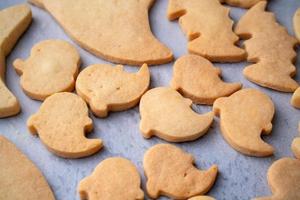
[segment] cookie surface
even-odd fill
[[[298,8],[294,15],[293,20],[294,31],[296,36],[299,41],[300,41],[300,8]]]
[[[292,150],[296,158],[300,159],[300,138],[295,138],[292,143]]]
[[[62,92],[64,93],[57,93],[47,98],[41,106],[38,112],[30,117],[27,122],[27,125],[30,131],[34,135],[38,135],[41,140],[49,150],[59,156],[67,158],[78,158],[88,156],[93,154],[100,150],[102,146],[102,141],[98,139],[87,139],[84,134],[92,131],[93,125],[92,121],[88,116],[88,108],[85,102],[78,96],[72,93]]]
[[[80,62],[80,57],[75,47],[65,41],[61,40],[46,40],[37,44],[32,48],[30,56],[27,60],[24,61],[20,59],[15,60],[13,64],[17,72],[20,76],[20,83],[23,89],[27,95],[33,99],[39,100],[43,100],[49,96],[55,93],[60,92],[69,92],[74,89],[75,81],[78,73]]]
[[[157,40],[153,35],[150,28],[148,16],[148,11],[156,0],[143,0],[139,1],[135,0],[119,1],[95,0],[77,0],[75,4],[73,0],[33,0],[37,5],[42,3],[47,11],[49,11],[71,37],[82,47],[96,55],[110,61],[124,64],[137,65],[141,65],[145,63],[152,65],[167,63],[173,60],[173,54],[168,48]]]
[[[293,200],[300,199],[300,160],[289,158],[283,158],[279,160],[278,160],[272,164],[268,171],[268,182],[272,191],[273,195],[269,197],[263,197],[254,199],[257,200]]]
[[[146,176],[148,180],[146,186],[148,194],[151,198],[157,198],[161,195],[167,196],[173,199],[186,199],[192,197],[196,195],[203,194],[207,193],[213,185],[217,177],[218,169],[216,165],[213,165],[210,169],[206,171],[202,171],[198,169],[194,166],[194,159],[192,155],[186,153],[179,148],[173,145],[167,144],[159,144],[152,147],[145,153],[144,158],[143,164]]]
[[[18,101],[15,96],[11,93],[5,84],[5,58],[11,51],[19,38],[23,34],[30,24],[32,19],[31,9],[25,4],[20,4],[22,5],[18,5],[4,9],[0,11],[0,71],[0,118],[7,117],[14,115],[20,112],[20,106]]]
[[[300,109],[300,88],[298,88],[294,93],[291,99],[291,103],[293,107],[294,106],[296,108]]]
[[[234,45],[239,39],[232,29],[233,22],[229,16],[229,8],[224,7],[218,0],[170,0],[168,8],[168,19],[173,20],[179,18],[179,22],[189,41],[188,46],[188,52],[200,55],[211,61],[220,62],[237,62],[245,59],[246,55],[244,50]]]
[[[187,200],[216,200],[214,198],[207,196],[195,196],[197,197],[193,197]]]
[[[4,137],[0,135],[0,167],[1,171],[0,176],[0,199],[7,200],[56,200],[47,182],[39,170],[23,153],[18,150],[16,146]]]
[[[145,63],[138,72],[134,74],[125,72],[123,69],[123,66],[119,65],[114,67],[110,65],[102,64],[93,65],[86,68],[80,73],[76,82],[76,90],[79,95],[90,105],[91,109],[96,116],[101,117],[106,117],[109,111],[122,111],[133,107],[139,102],[140,98],[148,88],[150,83],[150,73],[148,68]]]
[[[194,55],[187,55],[178,59],[175,63],[173,69],[173,78],[171,82],[171,87],[178,91],[184,96],[192,99],[194,103],[212,105],[215,100],[220,97],[228,96],[240,89],[243,86],[239,83],[226,83],[221,80],[221,70],[213,66],[209,61],[202,57]]]
[[[259,2],[262,1],[267,1],[265,0],[219,0],[220,2],[225,3],[229,5],[234,6],[245,8],[249,8],[253,6]]]
[[[296,55],[294,48],[297,43],[296,39],[288,34],[287,30],[284,27],[277,23],[273,13],[265,11],[267,2],[260,2],[253,7],[241,18],[236,27],[235,32],[241,37],[248,40],[244,43],[248,56],[248,61],[251,62],[256,63],[245,68],[243,72],[245,77],[249,80],[261,86],[284,92],[294,92],[299,86],[297,82],[291,78],[296,74],[296,68],[292,63],[295,61]]]
[[[264,142],[261,138],[261,134],[270,134],[272,128],[272,124],[271,122],[273,118],[275,110],[273,102],[268,96],[256,89],[244,89],[235,93],[229,97],[218,98],[213,105],[213,109],[216,115],[220,117],[220,121],[221,131],[226,141],[236,150],[246,155],[260,157],[273,155],[274,149],[271,145]]]
[[[200,137],[205,134],[208,130],[213,121],[213,113],[211,112],[201,115],[200,115],[193,111],[191,107],[192,103],[190,99],[183,98],[178,92],[171,88],[163,87],[158,87],[150,90],[143,95],[140,102],[140,111],[141,117],[140,126],[140,130],[145,138],[149,138],[154,135],[159,137],[167,141],[174,142],[181,142],[194,140]]]
[[[141,179],[139,174],[136,168],[130,161],[123,158],[115,157],[113,158],[109,158],[101,162],[95,169],[93,173],[89,176],[80,181],[78,188],[79,193],[82,200],[100,200],[98,199],[105,200],[121,199],[130,200],[140,200],[144,199],[144,194],[140,187],[141,183]]]

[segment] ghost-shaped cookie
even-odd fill
[[[150,9],[156,0],[128,0],[124,1],[108,0],[78,0],[74,1],[70,0],[30,0],[36,5],[48,11],[59,23],[64,29],[79,45],[97,56],[113,62],[131,65],[141,65],[145,63],[152,65],[167,63],[173,60],[173,54],[169,49],[155,38],[151,31],[148,13]]]
[[[167,144],[159,144],[150,148],[145,154],[143,163],[145,174],[148,180],[146,186],[148,194],[151,198],[155,199],[159,197],[160,195],[167,196],[173,199],[186,199],[198,195],[204,194],[208,192],[213,185],[217,177],[218,169],[216,165],[214,165],[209,169],[205,171],[201,171],[194,166],[194,159],[192,155],[188,154],[179,148],[173,145]]]
[[[221,80],[221,70],[213,66],[211,62],[202,57],[195,55],[187,55],[178,59],[175,63],[173,69],[173,78],[171,82],[171,86],[185,96],[193,100],[194,103],[212,105],[215,100],[220,97],[228,96],[240,89],[243,86],[239,83],[226,83]]]
[[[65,41],[61,40],[46,40],[37,44],[32,48],[30,56],[28,59],[24,61],[20,59],[15,60],[13,64],[17,72],[20,76],[20,83],[23,89],[27,95],[33,99],[39,100],[43,100],[49,96],[55,93],[60,92],[69,92],[73,90],[75,85],[75,80],[77,76],[79,68],[80,62],[80,57],[75,47]]]
[[[140,187],[141,183],[140,176],[136,168],[129,160],[122,158],[116,157],[112,157],[114,158],[109,158],[101,162],[95,169],[93,173],[79,182],[78,191],[82,200],[122,200],[120,199],[129,200],[140,200],[144,199],[144,194]]]
[[[110,65],[104,64],[96,64],[98,65],[93,65],[86,68],[80,73],[76,82],[76,90],[79,95],[88,103],[92,111],[96,116],[101,117],[106,117],[109,111],[121,111],[126,110],[135,106],[139,101],[142,95],[145,93],[149,86],[150,82],[150,73],[148,68],[146,64],[143,65],[138,72],[134,74],[125,72],[122,65],[118,65],[114,67]]]
[[[234,6],[245,8],[249,8],[253,6],[259,2],[262,1],[267,1],[265,0],[219,0],[220,2],[225,3],[229,5]]]
[[[92,121],[88,115],[88,108],[84,100],[75,94],[64,92],[62,93],[57,93],[47,98],[40,107],[39,111],[28,119],[27,124],[30,132],[34,135],[38,135],[41,140],[49,150],[59,156],[66,158],[78,158],[88,156],[93,154],[100,150],[102,146],[102,141],[98,139],[86,139],[85,134],[91,131],[93,127]]]
[[[191,141],[196,139],[200,137],[205,134],[208,130],[213,121],[213,113],[211,112],[205,113],[207,114],[200,115],[193,111],[191,107],[192,101],[189,99],[183,97],[175,90],[171,88],[165,87],[158,87],[150,90],[143,95],[140,102],[140,113],[141,117],[140,126],[140,130],[145,138],[149,138],[154,135],[159,137],[167,141],[174,142],[178,142]]]
[[[295,107],[296,108],[300,109],[300,88],[298,88],[294,93],[291,99],[291,105]]]
[[[21,4],[4,9],[0,11],[0,118],[8,117],[15,115],[20,112],[20,107],[19,103],[17,99],[9,90],[5,84],[5,58],[12,50],[17,41],[29,26],[31,22],[32,18],[32,14],[29,6],[25,5],[26,4]]]
[[[3,200],[56,200],[46,180],[40,171],[22,152],[18,150],[16,146],[4,137],[0,135],[0,199]]]
[[[275,161],[271,166],[268,171],[267,178],[273,195],[269,197],[263,197],[253,199],[255,200],[299,200],[300,198],[300,160],[289,158],[282,158],[282,159]]]
[[[216,115],[220,116],[220,121],[221,131],[226,141],[236,150],[246,155],[260,157],[273,155],[274,149],[271,145],[264,142],[261,138],[261,134],[270,134],[272,128],[272,124],[271,122],[273,118],[275,110],[273,102],[268,96],[256,89],[244,89],[235,93],[229,97],[218,98],[213,105],[213,109]]]

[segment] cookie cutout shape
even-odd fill
[[[249,8],[255,5],[259,2],[262,1],[267,1],[265,0],[220,0],[220,2],[225,3],[229,5],[234,6],[245,8]]]
[[[240,83],[226,83],[221,80],[221,70],[213,66],[209,61],[202,57],[194,55],[187,55],[178,59],[175,63],[173,69],[173,78],[171,82],[172,88],[179,91],[184,96],[192,99],[194,103],[212,105],[214,101],[218,98],[230,95],[243,87]]]
[[[47,148],[52,152],[59,156],[66,158],[78,158],[88,156],[93,154],[100,150],[102,146],[102,141],[98,139],[87,139],[84,134],[92,131],[93,126],[92,121],[88,116],[88,108],[85,102],[78,96],[72,93],[62,92],[64,93],[57,93],[47,98],[41,106],[38,112],[29,118],[27,125],[30,131],[34,135],[38,135]]]
[[[298,88],[294,93],[292,97],[291,102],[292,106],[294,106],[296,108],[300,109],[300,88]]]
[[[300,159],[300,138],[297,138],[293,140],[292,145],[292,150],[296,158]]]
[[[18,150],[16,146],[4,137],[0,135],[0,167],[1,171],[0,176],[0,199],[7,200],[54,200],[55,198],[47,182],[42,174],[39,170],[22,152]]]
[[[39,100],[43,100],[49,96],[55,93],[60,92],[70,92],[74,90],[75,80],[77,76],[79,68],[80,62],[80,57],[75,47],[68,43],[62,40],[46,40],[37,44],[32,48],[30,57],[24,61],[20,59],[15,60],[13,64],[17,72],[21,76],[20,83],[23,89],[27,95],[33,99]]]
[[[267,175],[268,177],[268,182],[272,191],[273,195],[274,196],[257,198],[254,200],[293,200],[300,199],[300,160],[289,158],[283,158],[279,160],[278,160],[272,164],[268,171]]]
[[[31,9],[25,4],[20,4],[22,5],[18,5],[8,8],[4,9],[0,11],[0,71],[0,118],[7,117],[15,115],[20,112],[20,106],[18,101],[15,96],[11,93],[5,84],[5,58],[12,50],[17,41],[20,37],[23,34],[30,24],[32,19]]]
[[[86,68],[80,73],[76,82],[76,90],[79,95],[90,105],[91,109],[96,116],[101,117],[106,117],[109,111],[121,111],[126,110],[135,106],[139,102],[140,98],[148,88],[150,83],[150,73],[148,68],[146,64],[143,65],[139,71],[135,74],[124,72],[122,64],[115,67],[105,64],[99,64],[97,65],[93,65]]]
[[[198,196],[194,197],[187,200],[216,200],[214,198],[207,196]]]
[[[109,158],[101,162],[95,169],[91,176],[89,176],[80,181],[78,188],[79,193],[82,200],[100,200],[98,199],[105,200],[119,199],[134,200],[140,200],[144,199],[144,194],[140,187],[141,183],[141,179],[139,174],[136,168],[130,161],[123,158],[113,157],[115,158]]]
[[[213,121],[213,113],[211,112],[201,115],[197,114],[191,109],[192,101],[189,99],[184,98],[176,91],[171,88],[163,87],[158,87],[150,90],[143,95],[140,102],[140,113],[141,115],[140,130],[145,138],[149,138],[154,135],[163,139],[170,142],[178,142],[191,141],[196,139],[200,137],[205,134],[208,130]]]
[[[294,37],[290,36],[285,28],[277,23],[274,14],[270,12],[266,12],[265,10],[267,2],[260,2],[253,7],[241,18],[236,27],[236,33],[241,37],[245,39],[250,39],[245,42],[245,47],[248,54],[248,61],[256,63],[245,68],[243,73],[247,79],[261,86],[284,92],[294,92],[299,86],[297,82],[291,78],[296,73],[296,69],[292,62],[296,59],[296,53],[294,48],[298,41]]]
[[[244,50],[234,45],[239,39],[232,29],[233,22],[229,17],[229,8],[224,7],[218,0],[170,0],[168,10],[168,17],[170,21],[179,18],[179,22],[189,41],[188,46],[188,52],[200,55],[211,61],[220,62],[237,62],[245,59],[246,55]]]
[[[157,40],[153,35],[150,28],[148,16],[148,12],[155,0],[136,0],[118,1],[96,0],[78,0],[75,2],[68,0],[34,0],[33,2],[40,4],[42,2],[43,6],[60,24],[65,30],[79,45],[97,56],[110,61],[124,64],[137,65],[141,65],[145,63],[152,65],[168,63],[173,60],[173,54],[168,48]]]
[[[300,8],[298,8],[294,15],[293,20],[294,31],[296,36],[299,41],[300,41]]]
[[[264,142],[261,138],[261,134],[270,134],[272,128],[272,124],[271,122],[273,118],[275,110],[273,102],[268,96],[256,89],[244,89],[235,93],[229,97],[218,98],[213,105],[213,109],[216,115],[220,117],[221,131],[226,141],[236,150],[246,155],[261,157],[273,155],[274,149],[271,145]]]
[[[192,197],[196,195],[203,194],[207,193],[213,185],[217,176],[218,170],[217,166],[213,165],[210,169],[206,171],[202,171],[198,169],[194,166],[194,159],[192,155],[188,154],[179,148],[173,145],[167,144],[159,144],[150,148],[145,154],[143,163],[146,177],[148,178],[146,186],[148,194],[151,198],[155,199],[162,195],[167,196],[174,199],[186,199]]]

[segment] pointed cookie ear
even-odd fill
[[[222,108],[224,103],[225,103],[227,97],[223,97],[219,98],[214,102],[213,107],[213,111],[215,115],[215,116],[219,116],[220,114],[221,108]]]
[[[94,114],[98,117],[105,118],[103,117],[107,117],[108,113],[108,107],[104,102],[100,102],[94,99],[91,99],[90,104],[91,109]]]
[[[24,68],[25,64],[25,62],[24,61],[20,59],[16,59],[13,63],[13,65],[18,75],[22,75],[23,73]]]
[[[156,183],[155,182],[152,178],[148,177],[148,179],[146,185],[148,195],[152,198],[155,199],[159,196],[159,191],[156,187]]]
[[[140,123],[140,127],[139,128],[144,137],[147,138],[147,139],[152,137],[152,133],[150,132],[152,132],[150,128],[148,127],[149,126],[145,124],[148,122],[145,122],[145,119],[141,119]]]
[[[38,114],[35,114],[31,116],[30,117],[27,121],[27,126],[29,130],[32,135],[37,135],[38,133],[36,128],[35,126],[37,122],[38,124]]]
[[[145,77],[150,77],[150,73],[149,68],[147,64],[143,64],[140,69],[137,73],[138,76]]]

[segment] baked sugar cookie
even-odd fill
[[[39,100],[43,100],[49,96],[55,93],[60,92],[69,92],[74,89],[75,81],[78,73],[80,62],[80,57],[75,47],[68,43],[62,40],[46,40],[37,44],[32,48],[30,57],[24,61],[20,59],[15,60],[13,64],[18,74],[21,76],[20,83],[23,89],[27,95],[33,99]]]
[[[140,124],[140,130],[145,138],[149,138],[154,135],[159,137],[167,141],[174,142],[181,142],[194,140],[200,137],[205,134],[208,130],[213,121],[213,113],[211,112],[201,115],[194,112],[191,107],[192,103],[190,99],[183,98],[179,93],[171,88],[163,87],[159,87],[150,90],[143,95],[141,99],[140,106],[141,121]]]
[[[268,96],[256,89],[244,89],[235,93],[229,97],[218,98],[213,105],[213,109],[216,115],[220,116],[221,131],[226,141],[236,150],[246,155],[260,157],[273,155],[274,149],[271,145],[264,142],[261,138],[261,134],[270,134],[272,127],[272,123],[271,123],[275,110],[273,102]]]
[[[207,193],[213,185],[217,177],[218,169],[216,165],[213,165],[210,169],[206,171],[202,171],[198,169],[194,166],[194,159],[192,155],[188,154],[179,148],[173,145],[167,144],[159,144],[150,148],[145,154],[143,163],[146,177],[148,178],[146,186],[148,194],[151,198],[155,199],[162,195],[167,196],[173,199],[186,199],[192,197],[196,195],[203,194]]]
[[[253,6],[259,2],[262,1],[267,1],[265,0],[220,0],[220,2],[225,3],[229,5],[234,6],[245,8],[249,8]]]
[[[168,15],[169,20],[174,20],[179,18],[179,22],[189,41],[188,46],[188,52],[200,55],[211,61],[220,62],[236,62],[244,60],[246,56],[245,51],[235,45],[239,39],[232,29],[233,22],[229,16],[229,8],[224,7],[218,0],[169,0]]]
[[[292,143],[292,150],[296,158],[300,159],[300,138],[295,138]]]
[[[72,93],[62,92],[64,93],[57,93],[47,98],[41,106],[38,112],[29,118],[27,125],[30,131],[34,135],[38,135],[47,148],[52,152],[59,156],[66,158],[79,158],[91,155],[100,150],[102,146],[102,141],[98,139],[87,139],[84,134],[92,131],[93,126],[92,121],[88,116],[88,108],[85,102],[78,96]]]
[[[8,8],[4,9],[0,11],[0,118],[7,117],[15,115],[20,112],[20,106],[18,101],[15,96],[11,93],[5,84],[5,57],[11,52],[17,41],[20,37],[23,34],[30,24],[32,19],[31,9],[25,4],[20,4],[22,5],[18,5]]]
[[[283,158],[279,160],[278,160],[272,164],[268,171],[268,182],[272,191],[273,195],[269,197],[263,197],[254,199],[257,200],[296,200],[300,199],[300,160],[289,158]]]
[[[115,158],[109,158],[101,162],[95,169],[91,176],[89,176],[80,181],[78,188],[79,193],[82,200],[100,200],[115,200],[119,199],[134,200],[140,200],[144,199],[144,192],[140,189],[141,181],[140,176],[136,168],[130,161],[123,158],[113,157]]]
[[[0,199],[5,200],[56,200],[47,182],[42,174],[39,170],[23,153],[18,150],[16,146],[4,137],[0,135],[0,167],[1,171],[0,176]]]
[[[300,88],[298,88],[294,93],[292,97],[291,102],[292,106],[294,106],[296,108],[300,109]]]
[[[97,56],[110,61],[118,63],[134,65],[141,65],[145,63],[152,65],[167,63],[173,60],[173,54],[168,48],[157,40],[153,35],[150,28],[148,16],[148,12],[155,0],[128,0],[124,1],[106,0],[78,0],[75,2],[71,0],[32,0],[38,5],[45,8],[60,24],[65,30],[79,45]]]
[[[293,23],[295,34],[298,40],[300,41],[300,8],[298,8],[294,15],[293,19]]]
[[[209,61],[202,57],[194,55],[187,55],[178,59],[175,63],[173,69],[173,78],[171,82],[171,86],[185,96],[193,100],[194,103],[212,105],[215,100],[220,97],[228,96],[240,89],[243,86],[239,83],[226,83],[221,80],[221,70],[213,66]]]
[[[148,88],[150,83],[150,73],[148,68],[146,64],[143,65],[139,71],[135,74],[125,72],[122,65],[120,65],[113,67],[111,65],[103,64],[99,64],[97,65],[93,65],[86,68],[80,73],[76,82],[76,90],[79,95],[90,105],[91,109],[96,116],[101,117],[106,117],[109,111],[121,111],[126,110],[135,106],[139,101],[141,97]]]
[[[268,2],[260,2],[253,7],[241,18],[236,27],[235,32],[244,39],[250,39],[245,42],[245,47],[248,54],[248,61],[251,62],[256,63],[245,68],[243,72],[247,79],[261,86],[284,92],[294,92],[299,86],[297,82],[291,78],[296,73],[296,69],[292,62],[295,61],[296,55],[294,48],[298,41],[294,37],[290,36],[285,28],[276,22],[274,14],[270,12],[266,12],[265,9]]]
[[[193,197],[187,200],[216,200],[214,198],[207,196],[195,196],[197,197]]]

